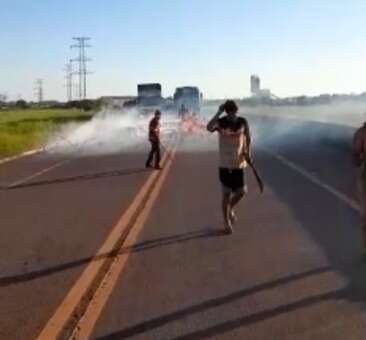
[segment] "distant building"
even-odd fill
[[[61,104],[59,101],[55,100],[44,100],[46,101],[42,101],[41,106],[46,107],[48,107],[57,106]],[[37,103],[38,105],[40,104],[38,103]]]
[[[112,109],[122,109],[124,104],[129,101],[133,100],[137,97],[133,96],[104,96],[100,98],[101,102],[101,106],[105,108]]]
[[[261,82],[260,77],[256,75],[252,75],[250,79],[250,85],[251,89],[252,97],[257,98],[263,99],[268,99],[272,97],[274,97],[269,89],[261,89]]]
[[[271,98],[272,96],[272,94],[270,90],[268,89],[262,89],[257,93],[257,97],[264,98]]]
[[[260,78],[256,75],[252,75],[250,79],[251,91],[252,95],[255,96],[260,92]]]

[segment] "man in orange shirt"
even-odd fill
[[[352,149],[352,156],[354,164],[358,170],[358,177],[357,179],[361,205],[363,214],[362,219],[362,233],[363,251],[363,255],[366,256],[366,163],[366,121],[355,133],[353,138]]]
[[[148,156],[148,158],[145,165],[147,168],[152,167],[151,164],[153,160],[153,159],[155,155],[155,169],[161,169],[160,164],[161,155],[160,148],[160,124],[161,112],[157,109],[154,114],[154,118],[152,118],[149,124],[149,133],[148,137],[151,144],[151,150]]]

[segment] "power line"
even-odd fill
[[[43,99],[43,93],[44,95],[43,88],[43,79],[39,79],[41,78],[37,79],[36,78],[35,85],[35,96],[37,97],[38,103],[42,103]]]
[[[72,73],[79,76],[79,99],[81,100],[87,98],[87,87],[86,76],[90,73],[87,68],[87,62],[92,60],[86,56],[86,48],[92,47],[86,42],[92,38],[86,37],[74,37],[73,40],[75,40],[77,44],[71,45],[71,48],[78,48],[79,53],[77,58],[71,59],[71,62],[78,62],[78,71]]]
[[[66,63],[64,71],[66,72],[66,77],[65,75],[66,81],[66,85],[67,93],[66,93],[68,102],[69,101],[72,101],[73,95],[73,73],[72,64],[71,62],[67,64]]]

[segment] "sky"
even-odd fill
[[[0,0],[0,93],[5,93],[9,99],[19,99],[34,100],[34,84],[37,77],[44,80],[44,99],[66,100],[64,65],[72,58],[76,57],[77,51],[70,48],[73,36],[91,36],[88,56],[93,60],[88,64],[92,74],[88,76],[88,97],[95,98],[105,95],[136,95],[136,84],[147,82],[161,82],[164,96],[172,96],[177,86],[193,85],[199,86],[205,98],[241,98],[250,95],[250,74],[258,74],[261,78],[263,88],[268,88],[277,96],[315,95],[325,93],[358,93],[366,91],[366,0],[220,0],[17,0]]]

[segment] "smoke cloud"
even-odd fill
[[[56,153],[66,153],[64,154],[76,153],[82,155],[92,155],[114,153],[119,152],[141,152],[148,143],[148,124],[153,115],[145,117],[141,117],[136,110],[120,111],[110,111],[106,110],[98,113],[88,122],[81,124],[68,124],[57,133],[50,138],[45,148],[47,152]],[[168,141],[176,135],[177,127],[177,118],[171,115],[165,115],[162,121],[162,127],[161,131],[162,139]]]
[[[248,118],[251,128],[254,144],[258,145],[267,144],[285,145],[309,138],[330,139],[336,142],[349,143],[354,129],[362,124],[365,119],[365,103],[344,102],[335,104],[300,107],[301,106],[255,107],[240,107],[240,114]],[[59,153],[71,153],[79,155],[89,155],[128,152],[145,152],[148,145],[148,124],[152,116],[141,118],[136,110],[130,110],[125,112],[107,111],[102,111],[95,115],[91,121],[81,124],[69,124],[50,138],[45,148],[48,152]],[[185,135],[181,148],[182,151],[195,152],[213,151],[217,149],[217,135],[208,133],[204,128],[207,122],[215,113],[217,109],[217,105],[205,105],[201,111],[200,123],[203,128],[198,133]],[[176,114],[163,113],[162,120],[162,142],[168,146],[179,133],[179,120]]]
[[[251,124],[252,133],[257,144],[272,144],[281,145],[292,144],[308,140],[331,141],[338,144],[349,145],[351,142],[353,133],[357,127],[361,126],[366,119],[366,104],[361,102],[341,102],[327,105],[265,107],[258,107],[254,108],[242,107],[243,116],[247,116]]]

